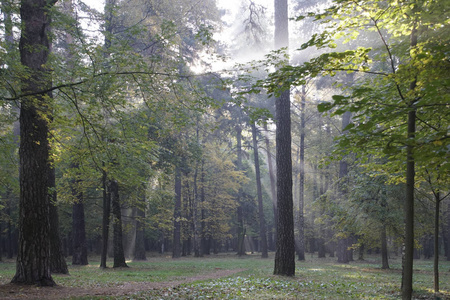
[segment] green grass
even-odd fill
[[[189,257],[175,260],[161,256],[152,257],[147,262],[129,262],[130,268],[116,269],[109,268],[104,270],[98,268],[98,259],[92,257],[88,266],[70,266],[70,276],[54,275],[54,279],[60,286],[89,288],[90,287],[114,287],[125,282],[163,282],[178,281],[191,277],[214,272],[218,270],[245,269],[246,270],[224,278],[199,281],[179,285],[173,288],[165,288],[137,293],[131,296],[112,297],[108,299],[303,299],[398,299],[400,294],[401,268],[400,259],[390,259],[391,270],[381,270],[378,257],[370,256],[364,261],[356,261],[349,264],[337,264],[335,258],[318,259],[309,256],[305,262],[296,262],[296,276],[292,278],[273,276],[273,253],[270,259],[261,259],[256,254],[240,258],[233,254],[222,254],[198,258]],[[431,260],[415,260],[414,265],[414,299],[434,299],[433,286],[433,264]],[[442,260],[440,264],[440,299],[450,299],[450,262]],[[15,271],[14,261],[0,263],[0,285],[9,282]],[[106,299],[99,296],[98,298],[86,297],[76,299]]]

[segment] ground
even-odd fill
[[[126,282],[117,286],[114,288],[109,287],[89,288],[79,288],[59,286],[53,287],[40,287],[32,286],[7,284],[5,285],[0,285],[0,299],[6,300],[19,299],[61,299],[73,297],[86,297],[93,296],[100,297],[133,295],[143,291],[175,287],[180,285],[186,283],[216,279],[232,275],[239,272],[243,271],[243,269],[225,270],[227,269],[217,269],[210,273],[200,275],[187,278],[183,280],[160,282]]]

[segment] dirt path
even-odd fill
[[[144,291],[174,287],[186,283],[202,280],[211,280],[232,275],[239,272],[244,271],[244,269],[227,270],[223,269],[219,269],[214,272],[187,278],[183,280],[163,282],[126,282],[115,287],[88,288],[90,289],[67,287],[60,286],[54,287],[20,286],[16,285],[8,284],[0,286],[0,299],[8,300],[17,299],[63,299],[71,297],[94,296],[100,297],[103,296],[119,296],[132,295]]]

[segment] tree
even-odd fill
[[[277,185],[277,214],[276,218],[277,230],[277,246],[275,258],[274,275],[295,276],[295,251],[294,232],[293,209],[292,182],[291,134],[290,103],[290,92],[287,87],[276,99],[276,147]],[[288,25],[288,9],[287,0],[275,0],[275,46],[279,49],[283,47],[287,47],[289,42]]]
[[[16,271],[11,283],[24,284],[37,284],[43,286],[55,286],[50,271],[50,254],[49,191],[50,185],[47,172],[49,164],[49,143],[48,139],[49,129],[48,121],[51,117],[52,107],[52,95],[49,91],[52,85],[51,70],[47,64],[50,51],[49,35],[51,20],[51,14],[50,10],[56,1],[40,0],[25,0],[21,2],[20,13],[22,24],[22,29],[20,41],[20,53],[22,65],[27,68],[29,75],[22,78],[22,95],[20,113],[20,185],[19,248]]]
[[[412,1],[399,3],[392,1],[387,7],[384,1],[368,2],[337,1],[334,6],[322,13],[312,15],[328,29],[313,36],[309,41],[302,45],[301,49],[316,47],[325,52],[299,66],[287,66],[280,69],[276,73],[269,75],[270,83],[264,86],[274,91],[284,89],[293,84],[302,84],[306,78],[311,76],[334,75],[341,71],[358,73],[360,82],[351,88],[351,95],[335,95],[332,102],[319,105],[320,111],[328,111],[334,109],[334,114],[340,115],[348,111],[352,111],[354,123],[347,128],[349,133],[343,137],[340,146],[348,151],[357,152],[361,161],[368,153],[389,158],[383,169],[389,174],[403,173],[397,181],[406,183],[405,198],[405,254],[402,293],[403,299],[410,299],[412,294],[412,262],[414,234],[414,184],[418,165],[430,165],[443,167],[447,171],[448,166],[445,162],[448,140],[448,130],[434,126],[435,115],[439,115],[438,120],[449,119],[442,114],[442,108],[447,106],[448,99],[446,89],[448,77],[444,72],[448,67],[448,58],[442,50],[448,41],[448,28],[440,21],[445,19],[441,3],[433,1]],[[381,46],[372,48],[364,47],[366,41],[360,39],[361,28],[369,29],[378,36]],[[352,50],[342,51],[333,51],[338,43],[355,39],[360,42]],[[436,168],[436,172],[442,172],[442,168]]]

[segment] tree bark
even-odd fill
[[[120,202],[118,181],[114,180],[110,180],[109,185],[111,200],[111,205],[113,217],[113,262],[113,268],[128,267],[126,263],[124,252],[123,243],[122,220],[121,207]]]
[[[285,89],[276,100],[276,154],[277,176],[277,216],[276,220],[277,226],[277,244],[275,258],[274,275],[295,276],[295,251],[294,228],[292,182],[291,132],[290,101],[290,91]],[[287,0],[275,0],[275,48],[288,47],[289,43],[288,24],[288,5]]]
[[[254,151],[255,168],[256,182],[257,188],[258,206],[260,230],[261,256],[263,258],[268,258],[267,239],[266,228],[266,224],[264,214],[262,194],[261,179],[259,161],[258,145],[257,140],[257,135],[256,124],[252,122],[253,149]]]
[[[48,136],[49,130],[47,118],[52,116],[49,100],[53,95],[41,91],[50,88],[52,84],[51,71],[47,64],[48,57],[50,50],[49,34],[51,21],[49,9],[54,5],[55,1],[37,0],[22,0],[20,10],[22,29],[19,47],[22,65],[27,68],[29,75],[21,77],[22,93],[29,96],[21,98],[20,119],[20,147],[19,151],[20,161],[20,192],[18,229],[19,233],[19,245],[16,268],[16,273],[11,283],[24,284],[37,284],[41,286],[55,286],[51,275],[50,262],[49,184],[48,176],[49,154],[49,145]]]

